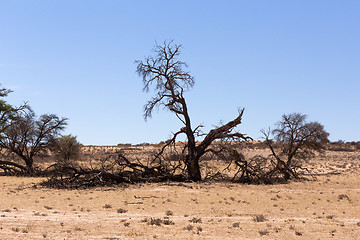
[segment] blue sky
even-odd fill
[[[182,126],[174,115],[161,109],[146,122],[143,118],[143,106],[152,94],[142,92],[142,81],[136,73],[135,61],[151,55],[154,43],[172,39],[183,46],[181,57],[187,63],[196,83],[193,89],[185,94],[194,126],[203,123],[207,131],[222,121],[226,122],[236,117],[238,107],[246,107],[240,131],[256,139],[261,138],[260,129],[274,126],[284,113],[299,112],[308,115],[308,120],[320,122],[330,134],[330,140],[360,141],[360,93],[360,2],[347,0],[249,1],[153,1],[68,0],[56,1],[34,0],[0,0],[0,84],[15,91],[6,100],[16,106],[27,100],[37,114],[51,113],[70,118],[66,132],[77,136],[80,142],[87,145],[115,145],[119,143],[156,143],[167,138]]]

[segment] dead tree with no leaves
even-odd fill
[[[201,175],[199,161],[202,156],[207,152],[212,150],[208,147],[216,140],[230,139],[235,140],[247,140],[249,138],[242,134],[234,131],[235,127],[241,124],[244,109],[240,110],[237,117],[233,120],[221,126],[211,130],[205,137],[203,141],[197,144],[195,137],[198,136],[201,125],[193,128],[191,122],[186,101],[184,96],[184,92],[194,86],[194,79],[189,72],[182,70],[187,67],[187,64],[177,58],[181,52],[181,45],[177,45],[172,42],[165,42],[161,45],[156,45],[154,50],[155,56],[146,57],[144,61],[136,61],[137,65],[137,73],[142,77],[144,86],[143,91],[148,92],[153,86],[156,94],[152,99],[148,101],[144,108],[144,115],[145,119],[151,117],[154,108],[161,106],[168,109],[176,115],[179,120],[183,123],[184,127],[174,134],[173,138],[168,141],[167,146],[175,142],[176,138],[179,134],[185,134],[187,138],[186,153],[185,163],[189,179],[195,181],[201,181]]]

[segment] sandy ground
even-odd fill
[[[43,188],[36,184],[44,179],[37,178],[0,177],[0,239],[360,239],[360,181],[359,168],[349,167],[348,160],[345,156],[339,157],[330,156],[318,161],[318,168],[330,172],[342,172],[338,175],[320,175],[313,181],[291,182],[287,184],[265,185],[247,185],[231,183],[182,183],[142,184],[129,187],[99,188],[88,190],[58,190]],[[354,156],[352,164],[360,164],[358,156]]]

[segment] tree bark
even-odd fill
[[[30,175],[32,175],[34,173],[33,160],[34,159],[26,159],[28,158],[24,159],[24,160],[26,164],[27,173]]]
[[[187,157],[187,168],[190,181],[191,180],[195,182],[201,181],[201,175],[199,163],[199,158],[194,156],[192,158],[189,154]]]

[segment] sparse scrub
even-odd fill
[[[129,211],[127,210],[122,208],[118,208],[120,209],[117,209],[117,213],[125,213]]]
[[[184,230],[191,231],[192,231],[194,227],[192,227],[194,226],[190,224],[188,225],[184,228]]]
[[[202,222],[201,218],[199,218],[193,217],[193,218],[189,220],[189,222],[194,223],[202,223]]]
[[[344,199],[349,200],[350,200],[349,196],[346,194],[340,194],[338,197],[339,200],[346,200]]]
[[[50,146],[49,147],[53,154],[56,159],[56,163],[61,166],[64,167],[68,166],[72,166],[72,161],[78,159],[81,153],[81,145],[77,140],[75,136],[70,135],[66,135],[56,138],[55,138],[50,142]]]
[[[236,228],[240,227],[240,223],[238,222],[234,223],[232,225],[233,228]]]
[[[269,233],[269,231],[267,230],[260,230],[259,233],[261,236],[268,235]]]
[[[173,225],[176,224],[172,221],[168,219],[164,219],[163,222],[164,225]]]
[[[256,214],[253,218],[254,221],[257,222],[265,222],[267,220],[265,216],[261,214],[257,215]]]
[[[163,222],[163,220],[159,218],[151,218],[148,220],[148,224],[151,225],[161,226],[161,225]]]
[[[173,212],[169,210],[165,212],[165,215],[168,216],[172,216],[173,214]]]
[[[20,232],[20,228],[16,227],[11,228],[11,230],[15,232]]]

